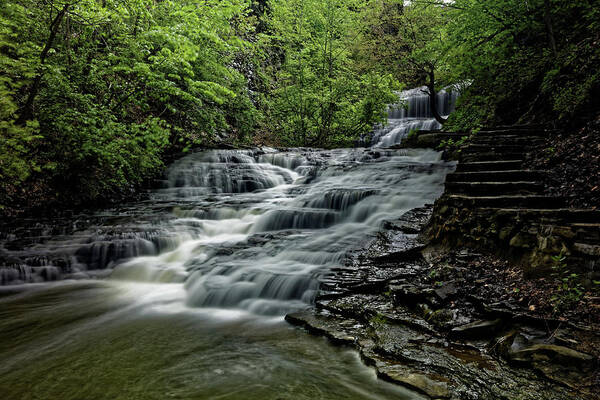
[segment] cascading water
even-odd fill
[[[399,95],[401,103],[388,106],[388,121],[387,125],[376,130],[371,140],[371,145],[375,147],[381,147],[385,148],[400,144],[402,139],[406,138],[411,131],[420,130],[437,130],[443,126],[434,118],[431,108],[428,90],[425,86],[413,89],[402,91]],[[448,116],[454,109],[459,93],[457,89],[438,91],[436,101],[438,113],[443,116]]]
[[[340,264],[348,251],[378,229],[383,221],[397,217],[411,209],[432,201],[441,193],[447,166],[435,151],[350,149],[327,151],[302,150],[283,152],[263,149],[246,151],[216,150],[192,154],[177,161],[170,167],[162,188],[154,191],[149,200],[132,215],[107,216],[97,225],[70,235],[56,237],[23,250],[10,252],[13,258],[21,257],[24,261],[16,267],[3,269],[3,282],[8,283],[110,275],[114,281],[179,283],[185,286],[187,306],[243,309],[259,314],[279,315],[310,303],[319,285],[319,278],[328,268]],[[32,254],[44,254],[43,262],[32,263]],[[15,247],[8,240],[3,248]]]

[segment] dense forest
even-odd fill
[[[43,204],[89,204],[125,198],[150,179],[175,155],[197,147],[268,145],[279,146],[341,147],[354,145],[357,139],[385,121],[387,104],[395,102],[397,90],[425,85],[432,97],[444,87],[462,93],[456,111],[448,118],[436,114],[447,130],[472,131],[490,124],[536,123],[578,127],[597,112],[600,75],[600,8],[594,1],[516,0],[487,1],[483,0],[279,0],[261,1],[229,0],[127,0],[4,0],[0,12],[0,206],[6,215]]]

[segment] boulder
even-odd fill
[[[445,301],[457,293],[457,289],[453,283],[445,283],[440,287],[441,288],[435,289],[435,293],[438,298],[442,301]]]
[[[563,346],[548,344],[535,344],[516,351],[509,351],[508,356],[511,361],[516,362],[530,366],[550,379],[572,388],[579,388],[593,386],[595,360],[593,356]]]
[[[465,339],[471,339],[482,338],[493,335],[497,331],[502,327],[503,321],[500,319],[496,319],[494,320],[483,320],[475,321],[471,323],[454,328],[450,332],[451,337]]]
[[[424,374],[412,372],[402,367],[398,368],[390,367],[388,368],[379,368],[379,373],[383,378],[402,385],[425,394],[433,399],[445,399],[450,398],[451,393],[448,387],[448,383],[443,381],[437,380],[430,376]]]
[[[548,344],[535,344],[520,350],[511,352],[510,351],[509,356],[511,360],[519,362],[533,363],[542,361],[560,365],[566,367],[575,367],[581,370],[589,370],[593,365],[594,361],[594,357],[588,354],[580,352],[564,346]]]

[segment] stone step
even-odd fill
[[[523,151],[513,152],[501,152],[489,151],[477,153],[461,153],[460,158],[460,162],[469,163],[475,162],[490,161],[497,161],[512,160],[523,159],[526,152],[524,148]]]
[[[545,130],[541,129],[514,129],[510,128],[502,129],[501,128],[494,130],[488,129],[477,132],[477,136],[485,136],[508,135],[535,136],[540,137],[546,137],[549,135],[550,131]]]
[[[533,150],[535,146],[520,144],[501,144],[497,143],[489,144],[480,144],[476,143],[474,144],[470,144],[462,148],[461,149],[462,153],[477,153],[493,151],[497,153],[512,153],[529,151]]]
[[[488,171],[466,172],[455,172],[447,175],[446,180],[448,182],[499,182],[522,181],[541,181],[546,173],[545,171],[525,170],[506,170],[504,171]]]
[[[477,196],[489,196],[515,194],[542,194],[544,190],[544,186],[540,182],[528,181],[504,182],[450,182],[446,181],[446,193],[451,194],[463,194]]]
[[[481,136],[476,135],[470,139],[470,143],[475,144],[524,144],[539,145],[545,143],[546,140],[542,137],[534,136],[512,135]]]
[[[514,160],[494,161],[471,162],[467,163],[458,163],[457,165],[456,172],[468,172],[489,171],[512,170],[519,169],[521,166],[523,161],[519,159]]]
[[[596,258],[600,258],[600,244],[575,243],[573,245],[573,249],[575,252],[588,257]]]
[[[594,223],[569,223],[569,221],[561,221],[553,224],[532,222],[530,226],[534,227],[545,235],[552,235],[564,238],[569,241],[569,242],[595,246],[600,245],[600,222]]]
[[[495,213],[501,217],[510,218],[518,218],[524,221],[530,221],[533,223],[560,226],[560,225],[575,226],[579,224],[587,224],[589,227],[600,223],[600,210],[564,208],[553,209],[547,208],[529,208],[525,209],[521,208],[480,208],[477,212],[483,214]]]
[[[456,207],[467,208],[536,208],[560,208],[565,206],[566,200],[561,197],[553,197],[534,195],[519,195],[481,196],[449,195],[447,200],[453,203]]]
[[[522,131],[535,130],[537,131],[545,129],[544,125],[538,124],[518,124],[516,125],[502,125],[490,127],[484,127],[481,131],[494,131],[505,130]]]
[[[574,239],[580,242],[590,244],[600,244],[600,223],[574,223],[569,225],[569,228],[573,231],[574,235]]]

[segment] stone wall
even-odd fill
[[[581,275],[588,286],[592,280],[600,280],[600,226],[597,212],[588,210],[556,209],[525,209],[479,208],[470,204],[468,199],[462,201],[454,196],[445,195],[436,202],[432,219],[425,234],[434,242],[450,246],[467,246],[486,250],[509,259],[521,266],[528,276],[540,276],[547,275],[557,263],[556,258],[562,254],[568,267],[573,271]]]

